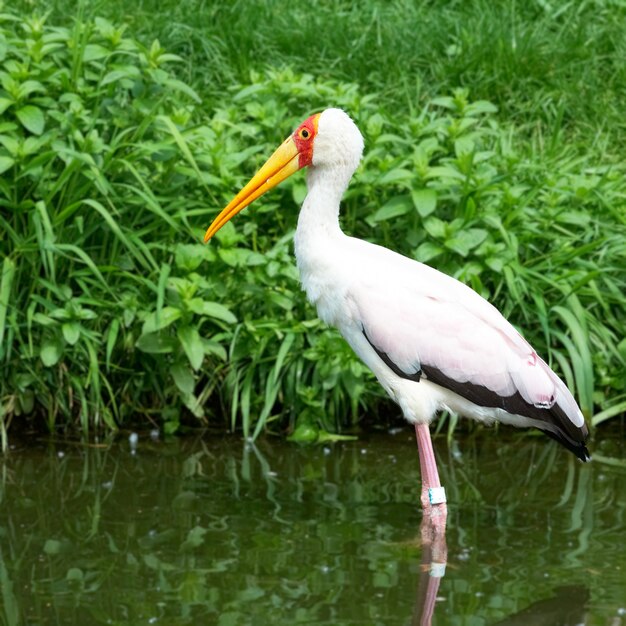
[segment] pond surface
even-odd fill
[[[0,464],[0,622],[9,626],[44,624],[215,624],[219,626],[303,624],[428,624],[432,610],[432,624],[499,625],[583,624],[626,625],[626,470],[622,432],[617,429],[595,446],[594,462],[584,465],[548,438],[527,436],[511,429],[490,430],[462,440],[435,439],[442,480],[449,497],[447,540],[448,559],[443,578],[431,576],[420,537],[419,464],[412,431],[367,436],[358,441],[305,447],[269,439],[245,446],[241,440],[208,437],[159,440],[141,434],[134,454],[126,436],[109,446],[34,441],[15,447]]]

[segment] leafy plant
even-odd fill
[[[366,136],[365,159],[345,198],[341,217],[346,232],[386,245],[459,278],[495,303],[567,380],[588,416],[598,407],[597,424],[622,413],[626,398],[623,314],[626,309],[624,167],[589,110],[589,129],[564,125],[562,117],[536,113],[550,98],[539,89],[536,101],[506,98],[506,89],[526,86],[517,53],[509,49],[511,82],[500,84],[492,102],[479,97],[491,93],[492,79],[476,80],[476,71],[458,72],[458,50],[477,50],[479,34],[459,33],[457,44],[433,65],[433,75],[451,72],[427,93],[398,81],[397,53],[403,51],[413,68],[422,66],[399,39],[380,57],[377,71],[361,60],[362,84],[346,80],[340,69],[332,68],[321,77],[295,70],[288,42],[282,42],[283,57],[275,69],[241,61],[238,47],[226,50],[215,35],[196,39],[208,26],[195,24],[190,37],[180,38],[181,23],[153,16],[133,26],[167,38],[179,55],[168,53],[157,40],[147,47],[109,20],[79,14],[70,27],[59,11],[43,17],[12,9],[0,15],[0,253],[0,430],[5,448],[10,421],[41,418],[49,429],[78,422],[84,432],[146,420],[174,433],[188,422],[240,429],[251,438],[266,430],[311,439],[354,428],[365,414],[384,424],[390,405],[377,384],[333,329],[324,328],[304,299],[290,251],[298,206],[306,192],[303,177],[294,177],[224,228],[210,247],[199,243],[209,220],[305,114],[334,105],[347,109]],[[585,10],[574,16],[566,11],[568,22],[594,38],[613,31],[603,11],[585,24]],[[544,12],[537,28],[546,47],[560,17]],[[317,28],[308,21],[302,36],[336,37],[339,30]],[[526,49],[546,60],[548,47],[528,48],[534,34],[523,29]],[[373,17],[386,41],[391,41],[393,2],[388,25]],[[218,25],[232,13],[225,5],[211,9]],[[380,46],[372,38],[373,29],[351,44]],[[189,19],[190,2],[176,7],[181,19]],[[260,27],[235,36],[256,38],[267,30]],[[408,7],[399,31],[409,28],[413,9]],[[286,16],[299,16],[304,8],[296,2]],[[564,50],[563,61],[571,71],[573,61]],[[356,21],[365,19],[373,6],[367,5]],[[251,15],[248,8],[236,17],[243,22]],[[471,82],[472,93],[458,86]]]
[[[175,409],[178,402],[193,406],[190,381],[207,351],[225,355],[209,341],[197,341],[201,324],[227,324],[235,319],[222,305],[192,298],[194,290],[205,296],[193,270],[190,251],[172,246],[171,239],[189,239],[185,200],[177,195],[191,177],[195,181],[186,189],[205,185],[184,167],[195,165],[177,126],[187,124],[199,97],[166,68],[180,59],[164,51],[156,40],[148,49],[124,35],[124,29],[102,19],[76,22],[73,28],[49,26],[44,18],[3,15],[0,24],[2,46],[0,148],[0,222],[5,235],[0,243],[3,259],[0,314],[2,378],[0,392],[4,444],[10,418],[43,411],[50,429],[61,415],[64,422],[78,416],[83,431],[105,424],[110,428],[144,407],[151,411],[162,402]],[[174,258],[183,275],[170,277],[170,257]],[[172,355],[169,361],[150,362],[155,354]],[[211,252],[197,246],[198,263]],[[175,329],[169,337],[163,331],[170,326]],[[173,381],[171,390],[162,381]]]

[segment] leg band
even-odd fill
[[[445,575],[446,567],[446,563],[440,563],[432,562],[430,566],[430,573],[429,571],[430,576],[436,578],[440,578]]]
[[[428,495],[430,503],[434,505],[437,504],[445,503],[447,502],[446,498],[445,489],[444,487],[432,487],[428,489]]]

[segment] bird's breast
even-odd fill
[[[337,272],[325,272],[318,268],[305,267],[300,268],[300,275],[302,287],[306,294],[308,299],[316,308],[319,316],[324,322],[337,327],[344,325],[347,321],[353,318],[352,306],[347,283],[338,279]]]
[[[326,323],[341,328],[355,319],[356,311],[350,295],[351,281],[350,274],[351,260],[343,258],[341,247],[330,240],[320,240],[312,245],[310,241],[296,240],[296,258],[302,287],[306,294],[309,301],[316,307],[319,317]]]

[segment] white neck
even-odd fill
[[[356,125],[344,112],[337,109],[327,109],[320,115],[312,160],[307,175],[308,192],[300,212],[294,241],[296,258],[302,285],[310,301],[316,305],[319,315],[324,321],[338,325],[346,307],[337,307],[342,301],[342,294],[349,282],[345,280],[345,273],[353,270],[354,264],[349,253],[348,237],[344,235],[339,226],[339,212],[341,199],[361,158],[363,147],[363,139]]]
[[[307,173],[307,182],[308,192],[299,215],[295,244],[299,267],[303,256],[309,254],[318,257],[327,250],[329,239],[344,236],[339,227],[339,209],[341,199],[360,161],[363,150],[363,139],[357,127],[345,112],[331,107],[319,115],[317,133],[313,147],[312,162]]]
[[[299,259],[303,244],[322,238],[333,238],[343,234],[339,225],[339,213],[341,199],[347,187],[352,175],[342,168],[330,168],[322,167],[311,167],[307,173],[307,184],[308,192],[301,208],[298,220],[295,243],[296,247],[296,255]],[[321,241],[318,245],[323,245]]]
[[[317,306],[319,315],[328,322],[333,318],[325,312],[323,301],[319,299],[324,293],[328,293],[329,285],[335,281],[341,264],[338,260],[344,247],[342,240],[346,237],[340,228],[339,221],[340,201],[352,175],[343,168],[311,167],[308,173],[307,180],[308,192],[301,209],[294,241],[295,253],[302,286],[306,292],[309,300]]]

